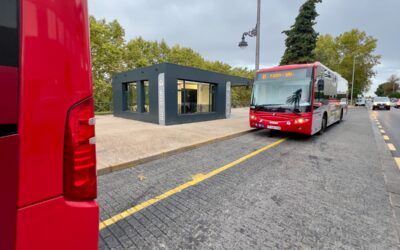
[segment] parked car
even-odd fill
[[[390,110],[391,106],[391,103],[389,98],[387,97],[375,97],[373,102],[372,107],[373,110],[378,109],[383,109]]]
[[[395,108],[399,109],[400,107],[400,98],[395,104]]]
[[[392,107],[396,107],[396,102],[397,104],[398,100],[397,98],[392,98],[390,99],[391,101],[391,105]]]

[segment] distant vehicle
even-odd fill
[[[372,110],[379,109],[383,109],[390,110],[391,106],[391,103],[389,98],[387,97],[375,97],[372,104]]]
[[[280,66],[257,71],[257,77],[254,84],[251,102],[249,122],[251,127],[285,131],[311,135],[324,132],[326,127],[342,120],[347,110],[347,104],[339,101],[347,95],[347,81],[338,74],[328,68],[317,61],[317,63]]]
[[[395,107],[395,108],[399,109],[400,107],[400,99],[396,102]]]
[[[0,166],[1,170],[0,193],[1,200],[0,213],[0,249],[98,249],[99,215],[99,208],[96,202],[97,188],[93,97],[89,41],[88,7],[87,0],[62,1],[17,0],[0,0]]]
[[[341,98],[340,100],[340,104],[343,105],[347,105],[348,103],[348,102],[347,98]]]
[[[392,108],[393,107],[396,107],[396,104],[398,100],[399,99],[394,98],[390,99]]]
[[[357,98],[357,99],[355,103],[355,106],[365,106],[366,104],[366,99],[364,97],[361,97]]]

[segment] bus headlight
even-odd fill
[[[302,124],[307,122],[310,120],[307,118],[297,118],[299,119],[295,119],[294,124]]]

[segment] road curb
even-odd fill
[[[400,172],[394,159],[390,151],[387,146],[382,134],[375,124],[372,118],[372,112],[368,109],[368,114],[370,119],[373,132],[377,146],[377,149],[381,163],[382,172],[383,174],[389,199],[393,214],[396,223],[396,227],[398,234],[398,240],[400,245],[400,185]]]
[[[176,149],[171,150],[146,157],[110,166],[97,170],[97,175],[99,176],[124,169],[130,168],[152,161],[168,157],[180,153],[189,151],[206,145],[230,139],[237,137],[257,131],[257,129],[249,129],[248,130],[239,132],[205,141],[186,146]]]

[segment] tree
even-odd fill
[[[167,58],[170,52],[170,49],[164,40],[159,43],[156,41],[146,41],[140,37],[129,41],[126,46],[126,52],[124,58],[126,65],[128,69],[143,67],[150,66],[150,65],[162,63],[167,61]]]
[[[385,84],[380,84],[375,92],[376,95],[379,96],[384,96],[384,90],[383,85]]]
[[[318,37],[316,47],[314,51],[316,60],[324,64],[344,77],[349,83],[349,88],[351,87],[353,64],[355,57],[355,67],[354,90],[353,97],[368,91],[372,83],[372,79],[376,74],[373,68],[380,63],[380,55],[375,54],[375,50],[377,46],[377,39],[371,36],[369,36],[364,32],[357,29],[353,29],[334,38],[330,35],[322,35]]]
[[[396,93],[399,89],[400,78],[397,76],[393,74],[389,77],[387,84],[388,82],[388,87],[387,92],[389,95],[393,93]]]
[[[124,63],[125,43],[124,38],[125,32],[121,25],[115,20],[108,23],[103,19],[97,21],[95,17],[90,16],[90,29],[92,69],[94,88],[94,96],[96,103],[111,103],[112,98],[111,83],[111,77],[113,73],[121,71],[125,68]],[[96,106],[96,111],[102,111],[109,110],[109,104],[105,107]]]
[[[375,92],[375,93],[377,96],[381,96],[398,97],[400,94],[398,91],[400,88],[399,89],[400,83],[400,78],[395,75],[391,75],[388,79],[387,82],[380,84]]]
[[[297,15],[294,25],[291,26],[291,29],[283,31],[283,32],[287,37],[285,41],[286,49],[280,63],[282,65],[300,63],[308,63],[314,61],[314,50],[316,46],[316,41],[319,33],[315,32],[313,26],[316,24],[315,19],[318,15],[316,11],[316,3],[322,2],[322,0],[307,0],[300,8],[298,17]]]
[[[105,19],[98,20],[91,15],[90,20],[91,53],[92,57],[92,67],[94,87],[94,95],[96,106],[96,111],[110,111],[110,105],[112,101],[112,91],[111,80],[112,74],[126,70],[138,68],[166,62],[222,73],[249,78],[253,78],[255,72],[246,68],[233,68],[228,64],[218,61],[209,61],[205,59],[198,53],[191,49],[177,45],[170,47],[163,41],[159,42],[155,41],[147,41],[140,37],[133,39],[126,43],[124,38],[125,34],[124,29],[116,20],[107,23]],[[248,105],[250,99],[251,89],[247,87],[232,88],[232,104],[236,106],[245,104]]]

